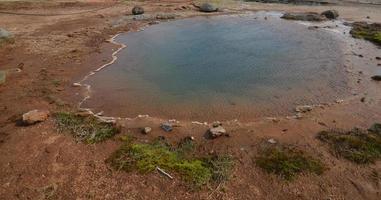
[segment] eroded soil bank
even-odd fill
[[[142,5],[148,14],[155,15],[159,13],[174,13],[180,18],[201,15],[190,1],[127,2],[83,2],[0,3],[2,10],[14,13],[28,13],[33,15],[16,15],[0,14],[0,20],[3,27],[15,35],[15,43],[1,47],[0,70],[22,68],[21,72],[8,74],[5,84],[0,85],[0,175],[0,195],[2,199],[36,199],[41,198],[68,199],[245,199],[377,199],[380,194],[380,180],[381,166],[379,161],[369,165],[358,165],[332,155],[326,145],[317,140],[316,136],[319,131],[336,128],[349,130],[355,127],[366,128],[381,119],[379,91],[380,85],[369,78],[373,75],[379,73],[377,55],[380,50],[375,45],[363,40],[354,40],[345,50],[350,58],[345,61],[345,70],[352,81],[353,97],[330,105],[316,107],[298,119],[291,118],[263,119],[254,120],[250,123],[242,123],[234,120],[222,123],[230,136],[210,140],[204,139],[204,135],[209,126],[180,121],[171,133],[163,132],[160,126],[164,119],[142,117],[118,122],[122,127],[121,133],[104,142],[91,145],[77,142],[68,134],[58,132],[55,123],[55,118],[51,117],[46,121],[32,126],[22,127],[16,125],[15,121],[21,114],[33,109],[47,109],[52,112],[75,109],[78,102],[82,99],[81,88],[72,87],[72,83],[80,80],[89,72],[110,61],[112,52],[118,48],[106,41],[117,33],[136,30],[153,20],[133,20],[130,11],[135,4]],[[215,152],[231,154],[234,158],[235,164],[230,181],[219,187],[205,187],[197,191],[192,191],[177,176],[172,180],[157,173],[141,174],[135,171],[131,172],[117,171],[104,161],[122,144],[118,138],[124,135],[134,136],[141,142],[151,141],[159,136],[165,136],[171,144],[176,144],[185,136],[193,136],[199,147],[199,152],[206,153]],[[322,175],[304,174],[289,182],[266,172],[256,166],[253,160],[256,156],[261,142],[271,139],[283,144],[293,144],[324,162],[328,168]],[[381,22],[380,6],[372,5],[358,5],[294,6],[290,5],[231,2],[227,1],[222,4],[225,13],[241,13],[245,11],[271,10],[284,11],[313,11],[320,12],[330,8],[338,9],[341,19],[351,21]],[[150,134],[142,135],[140,129],[147,126],[154,128]]]

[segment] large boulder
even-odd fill
[[[336,19],[339,15],[338,11],[336,10],[328,10],[321,13],[321,15],[322,15],[329,19]]]
[[[135,6],[132,10],[132,14],[135,15],[140,15],[144,13],[144,9],[140,6]]]
[[[49,111],[33,110],[22,115],[22,120],[23,124],[28,125],[30,125],[47,120],[49,116]]]
[[[203,3],[199,8],[200,11],[203,12],[217,12],[218,10],[219,9],[215,6],[209,3]]]
[[[307,12],[305,13],[285,13],[281,18],[289,20],[293,20],[308,21],[323,21],[328,19],[323,15],[317,14],[319,13],[311,12]]]

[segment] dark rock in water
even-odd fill
[[[379,56],[375,57],[376,60],[381,60],[381,57],[377,57]]]
[[[143,8],[139,6],[135,6],[132,10],[132,14],[135,15],[140,15],[144,13],[144,9]]]
[[[338,11],[336,10],[328,10],[321,13],[321,15],[322,15],[329,19],[336,19],[339,15]]]
[[[167,122],[164,123],[163,124],[162,122],[161,127],[164,131],[169,132],[173,130],[173,128],[172,124],[171,124]]]
[[[379,123],[375,123],[367,130],[374,133],[379,134],[381,135],[381,124]]]
[[[0,43],[10,41],[13,39],[13,35],[9,32],[6,30],[2,28],[0,28]]]
[[[289,20],[293,20],[308,21],[323,21],[328,19],[324,16],[314,12],[307,12],[305,13],[285,13],[281,18]]]
[[[373,80],[377,81],[381,81],[381,75],[375,75],[371,77]]]
[[[203,12],[214,12],[218,11],[218,8],[213,5],[209,3],[203,3],[199,8],[200,11]]]
[[[369,24],[366,22],[355,22],[351,24],[352,28],[350,32],[350,35],[351,33],[352,37],[357,38],[368,40],[376,44],[381,46],[381,23],[373,23]]]

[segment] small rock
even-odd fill
[[[381,81],[381,75],[375,75],[371,77],[371,79],[377,81]]]
[[[365,102],[365,97],[363,97],[359,100],[362,102]]]
[[[133,6],[132,13],[134,15],[140,15],[144,13],[144,9],[143,8],[139,6],[135,6],[134,8]]]
[[[302,113],[308,112],[312,110],[312,106],[304,105],[302,106],[297,106],[295,109],[296,112],[304,112]]]
[[[336,19],[339,15],[338,11],[336,10],[328,10],[321,13],[321,15],[322,15],[329,19]]]
[[[278,142],[274,139],[272,138],[266,141],[271,144],[276,144]]]
[[[381,57],[377,57],[379,56],[375,57],[376,60],[381,60]]]
[[[152,128],[150,127],[144,127],[142,130],[143,135],[144,134],[147,134],[151,132],[152,130]]]
[[[79,83],[73,83],[72,86],[75,87],[80,87],[82,85]]]
[[[226,130],[221,126],[217,126],[219,127],[214,127],[209,129],[208,132],[210,137],[212,138],[216,138],[227,134]]]
[[[203,12],[217,12],[218,10],[218,8],[213,5],[209,3],[203,3],[199,8],[200,11]]]
[[[344,102],[345,101],[341,99],[338,99],[334,101],[339,104]]]
[[[49,116],[49,111],[32,110],[22,115],[22,120],[23,124],[28,125],[30,125],[47,120]]]
[[[218,121],[216,121],[212,123],[212,126],[215,127],[222,126],[222,123]]]
[[[173,130],[173,128],[172,124],[171,124],[167,122],[164,123],[163,124],[162,122],[161,127],[164,131],[169,132]]]

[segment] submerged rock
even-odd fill
[[[5,83],[6,79],[6,75],[5,71],[0,71],[0,85]]]
[[[321,15],[322,15],[329,19],[336,19],[339,15],[338,11],[336,10],[328,10],[321,13]]]
[[[308,21],[323,21],[328,19],[324,16],[314,12],[307,12],[305,13],[285,13],[281,18],[289,20],[293,20]]]
[[[22,120],[23,124],[28,125],[30,125],[47,120],[49,116],[49,111],[32,110],[22,115]]]
[[[174,14],[164,13],[160,13],[156,15],[156,19],[162,20],[175,19],[176,15]]]
[[[377,81],[381,81],[381,75],[375,75],[371,77],[373,81],[374,80]]]
[[[0,28],[0,43],[10,41],[13,39],[13,35],[9,32],[6,30],[2,28]]]
[[[219,9],[215,6],[209,3],[203,3],[199,8],[200,11],[203,12],[217,12],[218,10]]]
[[[144,9],[140,6],[135,6],[132,10],[132,14],[135,15],[140,15],[144,13]]]

